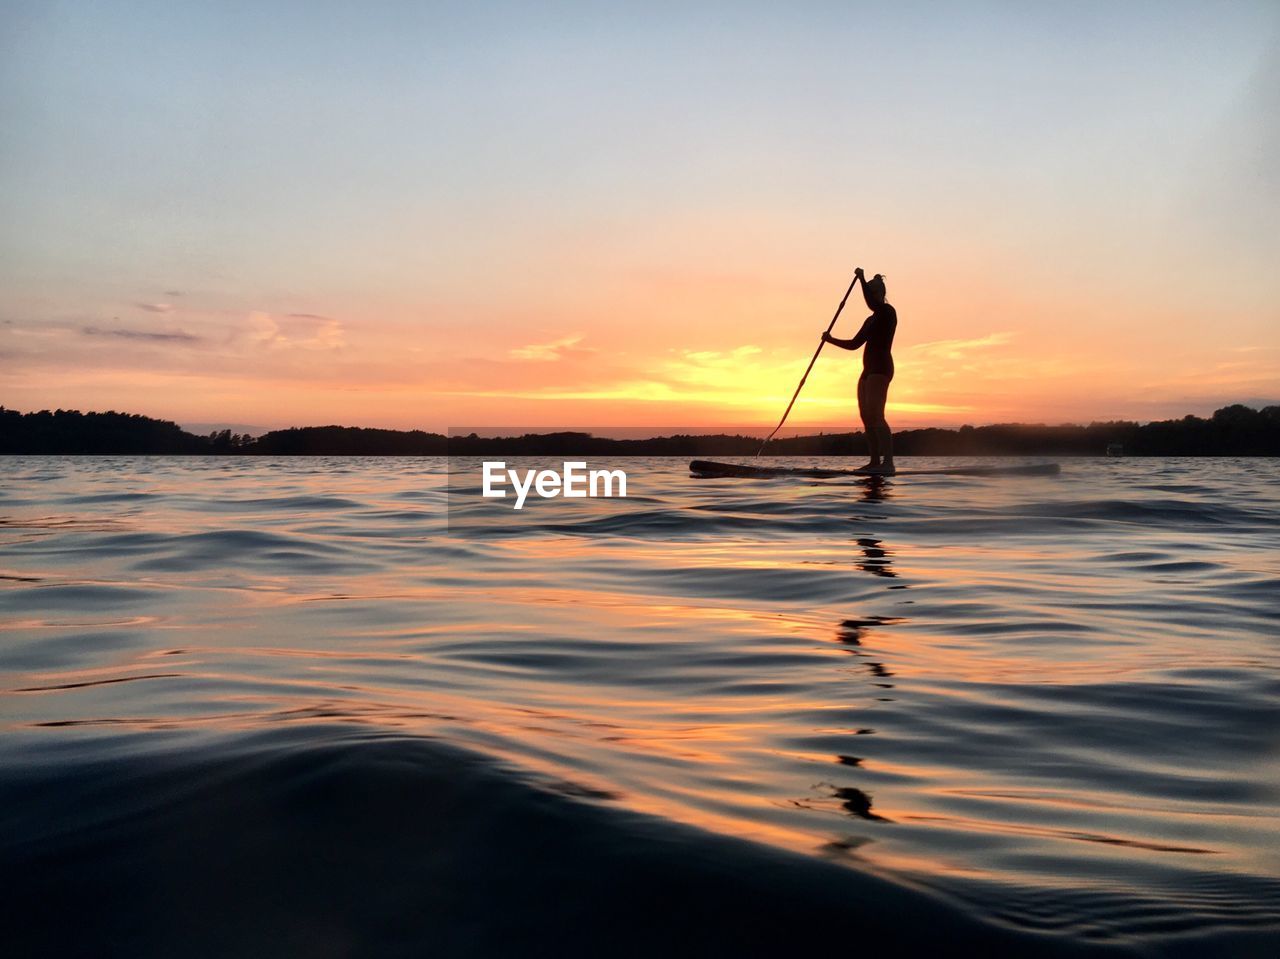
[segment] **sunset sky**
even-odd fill
[[[11,408],[115,408],[190,423],[448,428],[459,425],[773,425],[857,265],[884,274],[900,319],[889,417],[894,426],[1181,416],[1234,402],[1280,402],[1280,4],[1265,2],[1059,4],[173,2],[4,3],[0,18],[0,402]],[[797,424],[852,425],[857,357],[825,351],[792,418]],[[858,298],[836,330],[850,336],[867,311]]]

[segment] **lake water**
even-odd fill
[[[1067,459],[1060,477],[904,477],[881,481],[690,480],[683,459],[616,459],[629,475],[626,500],[531,500],[522,511],[475,496],[471,476],[436,459],[348,458],[14,457],[0,460],[0,866],[7,935],[23,952],[150,955],[687,954],[885,946],[905,956],[964,941],[998,954],[1273,955],[1280,932],[1280,471],[1276,460]],[[922,459],[900,465],[929,469],[958,461]]]

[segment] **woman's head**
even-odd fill
[[[877,274],[870,280],[864,280],[863,285],[864,298],[869,308],[873,309],[883,304],[886,297],[886,289],[883,275]]]

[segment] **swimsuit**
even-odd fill
[[[875,309],[872,315],[868,317],[855,340],[862,339],[865,343],[863,354],[863,375],[883,375],[892,380],[894,373],[894,365],[891,349],[897,324],[896,310],[890,305],[885,303]]]

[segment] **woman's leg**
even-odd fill
[[[873,458],[873,465],[877,463],[888,472],[892,472],[894,467],[891,431],[885,417],[885,409],[891,377],[881,374],[865,374],[860,382],[860,407],[869,438],[874,435],[877,439],[873,448],[879,456]]]
[[[880,438],[868,411],[867,386],[868,377],[866,373],[862,373],[858,382],[857,393],[859,411],[864,427],[864,434],[868,447],[870,460],[867,466],[879,466],[881,462],[879,443]]]

